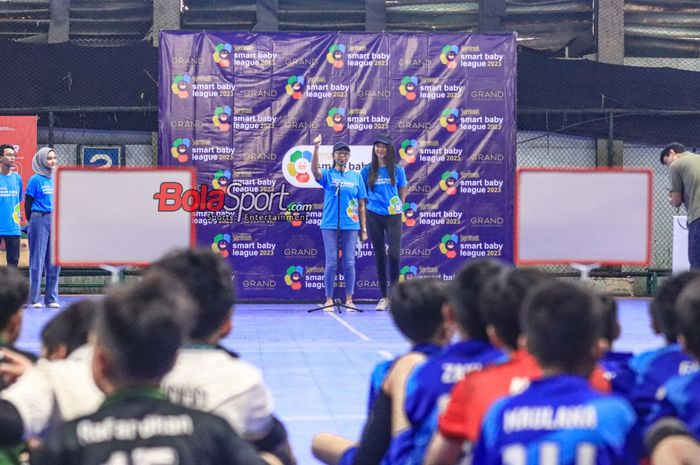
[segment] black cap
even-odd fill
[[[350,148],[348,144],[344,142],[337,142],[333,147],[333,152],[339,151],[342,150],[350,152]]]
[[[374,143],[381,143],[387,145],[392,145],[392,141],[389,135],[385,134],[381,134],[381,135],[376,136],[374,140]]]

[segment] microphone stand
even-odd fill
[[[342,245],[341,240],[342,238],[340,226],[340,197],[341,181],[340,179],[336,186],[335,196],[337,205],[336,228],[336,254],[337,260],[335,273],[333,294],[335,294],[335,289],[338,288],[339,278],[339,270],[342,265],[342,254],[341,256]],[[338,313],[342,313],[342,308],[348,309],[352,308],[342,303],[341,298],[335,298],[331,304],[307,310],[310,313],[316,311],[323,310],[327,308],[333,308],[337,309]],[[340,169],[341,179],[344,177],[345,166],[341,164]],[[354,311],[363,312],[363,310],[358,308],[356,305]]]

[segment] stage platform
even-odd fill
[[[276,412],[288,428],[293,449],[300,465],[317,464],[310,451],[311,438],[315,433],[323,431],[341,434],[353,439],[358,439],[365,416],[369,375],[375,363],[406,351],[408,346],[393,326],[389,313],[373,311],[373,305],[361,305],[365,313],[344,313],[305,312],[314,305],[304,304],[285,305],[259,304],[241,304],[236,307],[233,332],[222,344],[260,368],[275,398]],[[661,338],[653,336],[649,327],[648,299],[623,299],[618,301],[623,336],[615,345],[615,350],[628,350],[637,352],[664,344]],[[45,322],[58,310],[26,308],[22,333],[18,344],[20,348],[35,352],[39,350],[39,333]],[[59,300],[64,308],[72,301],[83,297],[69,296]]]

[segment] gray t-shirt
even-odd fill
[[[684,152],[670,167],[671,191],[678,192],[683,194],[683,199],[688,215],[688,224],[700,218],[700,156],[690,152]]]

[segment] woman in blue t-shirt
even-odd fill
[[[391,285],[395,284],[399,277],[399,269],[401,246],[402,207],[405,201],[407,180],[404,168],[396,163],[394,148],[391,140],[388,136],[382,135],[375,139],[373,147],[371,163],[363,167],[361,175],[365,183],[368,195],[367,208],[367,222],[370,239],[372,243],[378,275],[378,282],[381,294],[381,298],[377,304],[376,310],[386,310],[389,304],[387,288],[387,279],[386,270],[387,254],[385,246],[385,237],[388,243],[389,273]]]
[[[314,150],[311,165],[311,169],[315,179],[324,188],[324,206],[322,215],[321,228],[324,245],[325,255],[324,283],[326,300],[324,304],[324,311],[333,311],[333,291],[338,259],[338,229],[339,229],[346,297],[345,304],[349,311],[355,311],[355,306],[352,299],[355,282],[355,249],[359,235],[362,241],[368,240],[365,219],[365,210],[366,192],[364,183],[358,172],[346,169],[350,154],[350,147],[341,141],[333,146],[333,168],[320,170],[318,155],[318,149],[321,143],[321,135],[314,138]]]
[[[32,167],[35,173],[28,182],[25,194],[25,214],[29,223],[28,229],[29,243],[29,273],[30,283],[29,302],[32,307],[39,308],[43,306],[40,300],[40,291],[42,274],[45,273],[46,279],[44,302],[49,308],[59,308],[58,295],[58,280],[60,267],[52,265],[50,251],[53,202],[53,187],[52,172],[58,163],[56,153],[52,148],[44,147],[35,154],[32,163]]]

